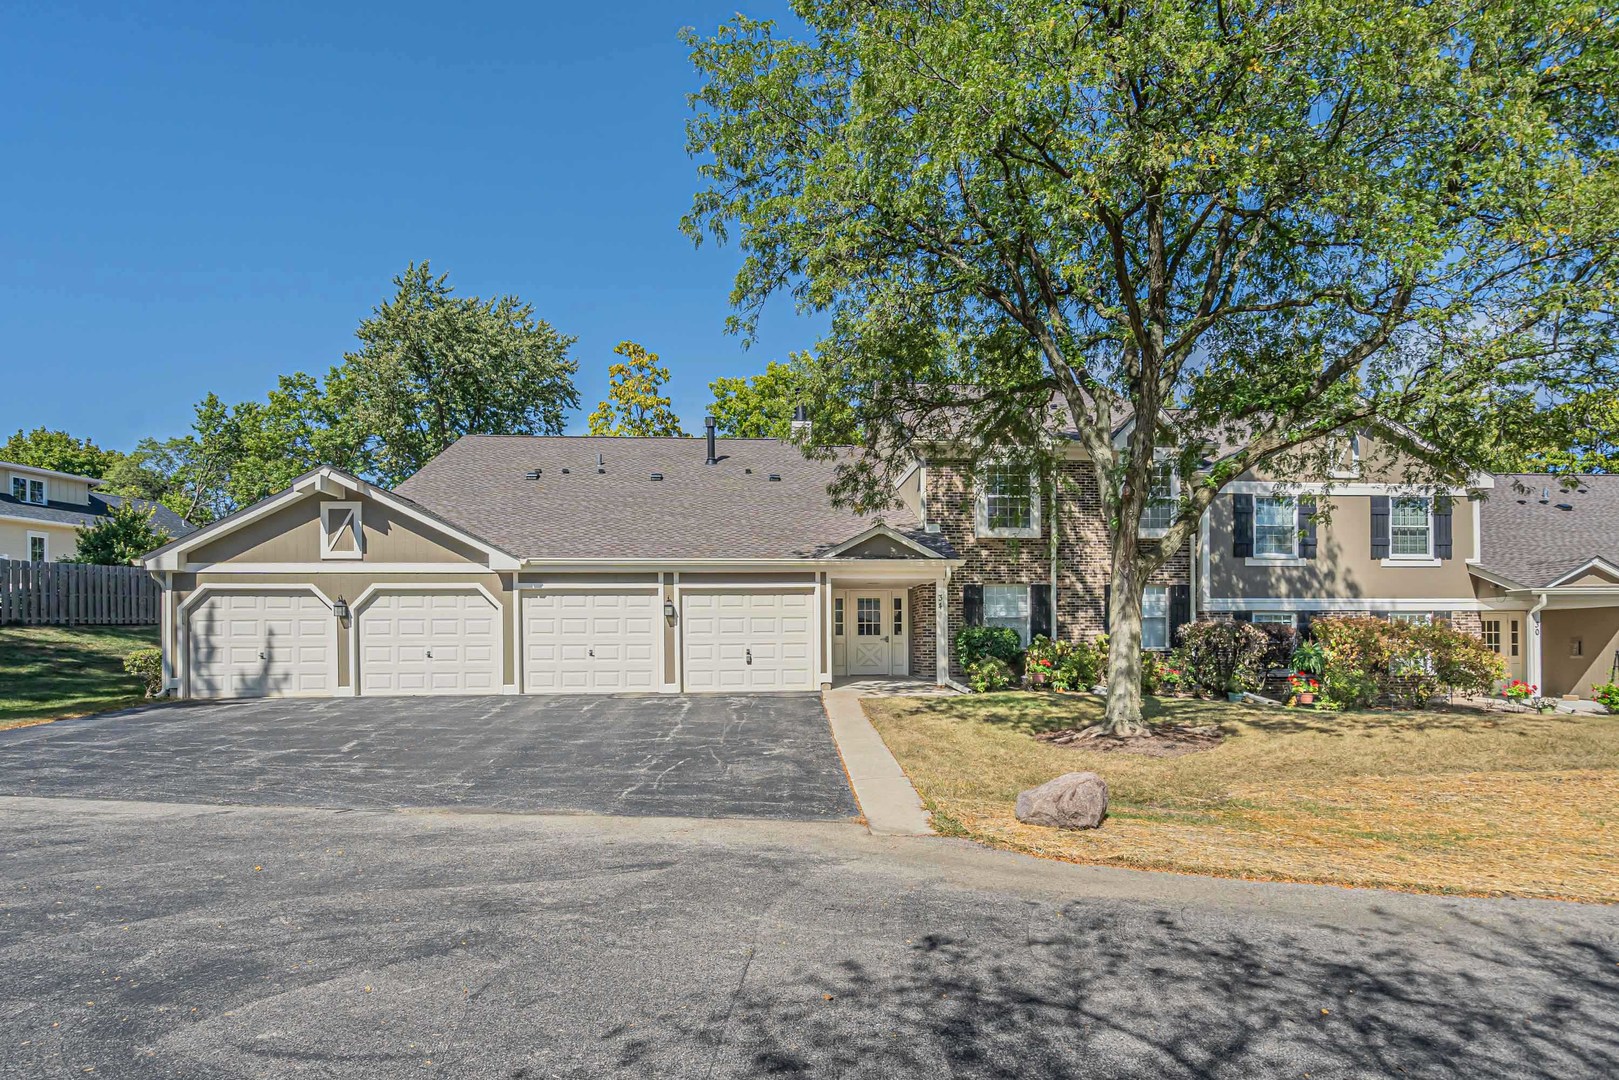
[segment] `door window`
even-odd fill
[[[881,599],[877,597],[857,597],[856,602],[856,633],[858,637],[882,636],[882,610]]]

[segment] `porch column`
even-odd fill
[[[949,572],[935,582],[936,683],[944,684],[949,681],[950,663],[950,636],[948,624],[948,602]]]
[[[1543,595],[1538,603],[1528,612],[1527,629],[1526,681],[1537,687],[1537,693],[1544,695],[1545,687],[1543,679],[1542,615],[1541,611],[1548,599]]]
[[[817,575],[816,594],[817,612],[817,649],[820,656],[819,671],[819,684],[824,688],[829,688],[832,684],[832,636],[833,632],[832,609],[832,591],[828,573],[822,572]]]
[[[178,636],[175,625],[175,598],[173,590],[172,572],[164,571],[162,575],[162,586],[160,610],[160,633],[161,673],[165,691],[177,688],[178,683],[175,660],[178,647]]]

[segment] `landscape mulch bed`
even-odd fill
[[[1134,736],[1095,735],[1090,727],[1078,727],[1040,733],[1035,737],[1040,741],[1100,753],[1132,753],[1155,758],[1173,758],[1214,748],[1222,742],[1223,736],[1219,728],[1213,725],[1201,726],[1178,724],[1156,726],[1149,734]]]

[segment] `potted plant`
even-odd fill
[[[1519,707],[1525,707],[1526,702],[1537,696],[1538,686],[1518,679],[1513,679],[1501,690],[1501,696],[1510,703]]]
[[[1307,672],[1301,670],[1289,677],[1289,683],[1291,694],[1291,702],[1295,702],[1300,705],[1313,705],[1320,688],[1320,681],[1313,677]]]

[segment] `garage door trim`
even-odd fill
[[[820,598],[822,591],[817,582],[778,582],[766,580],[758,582],[702,582],[680,583],[677,574],[676,599],[680,613],[676,646],[679,659],[679,686],[682,693],[725,692],[708,689],[694,689],[688,685],[689,660],[686,627],[686,600],[694,594],[707,595],[742,594],[783,596],[789,594],[809,596],[811,602],[809,616],[810,686],[805,688],[812,691],[819,688],[818,673],[821,667],[820,653],[823,628]]]
[[[191,614],[193,609],[212,595],[234,593],[303,593],[313,595],[330,610],[334,607],[331,598],[313,584],[225,584],[210,583],[197,586],[179,607],[177,621],[180,636],[178,658],[182,668],[179,679],[184,698],[191,698]],[[338,620],[332,617],[327,632],[327,639],[332,689],[331,696],[343,696],[354,693],[352,687],[337,687]]]
[[[367,604],[379,594],[386,592],[404,593],[454,592],[480,594],[491,603],[497,614],[494,623],[497,633],[497,665],[503,694],[515,694],[515,687],[505,681],[506,669],[506,614],[499,598],[481,583],[462,582],[398,582],[374,583],[361,592],[349,605],[351,614],[348,632],[350,685],[346,690],[351,694],[359,694],[360,679],[359,636],[360,616]]]

